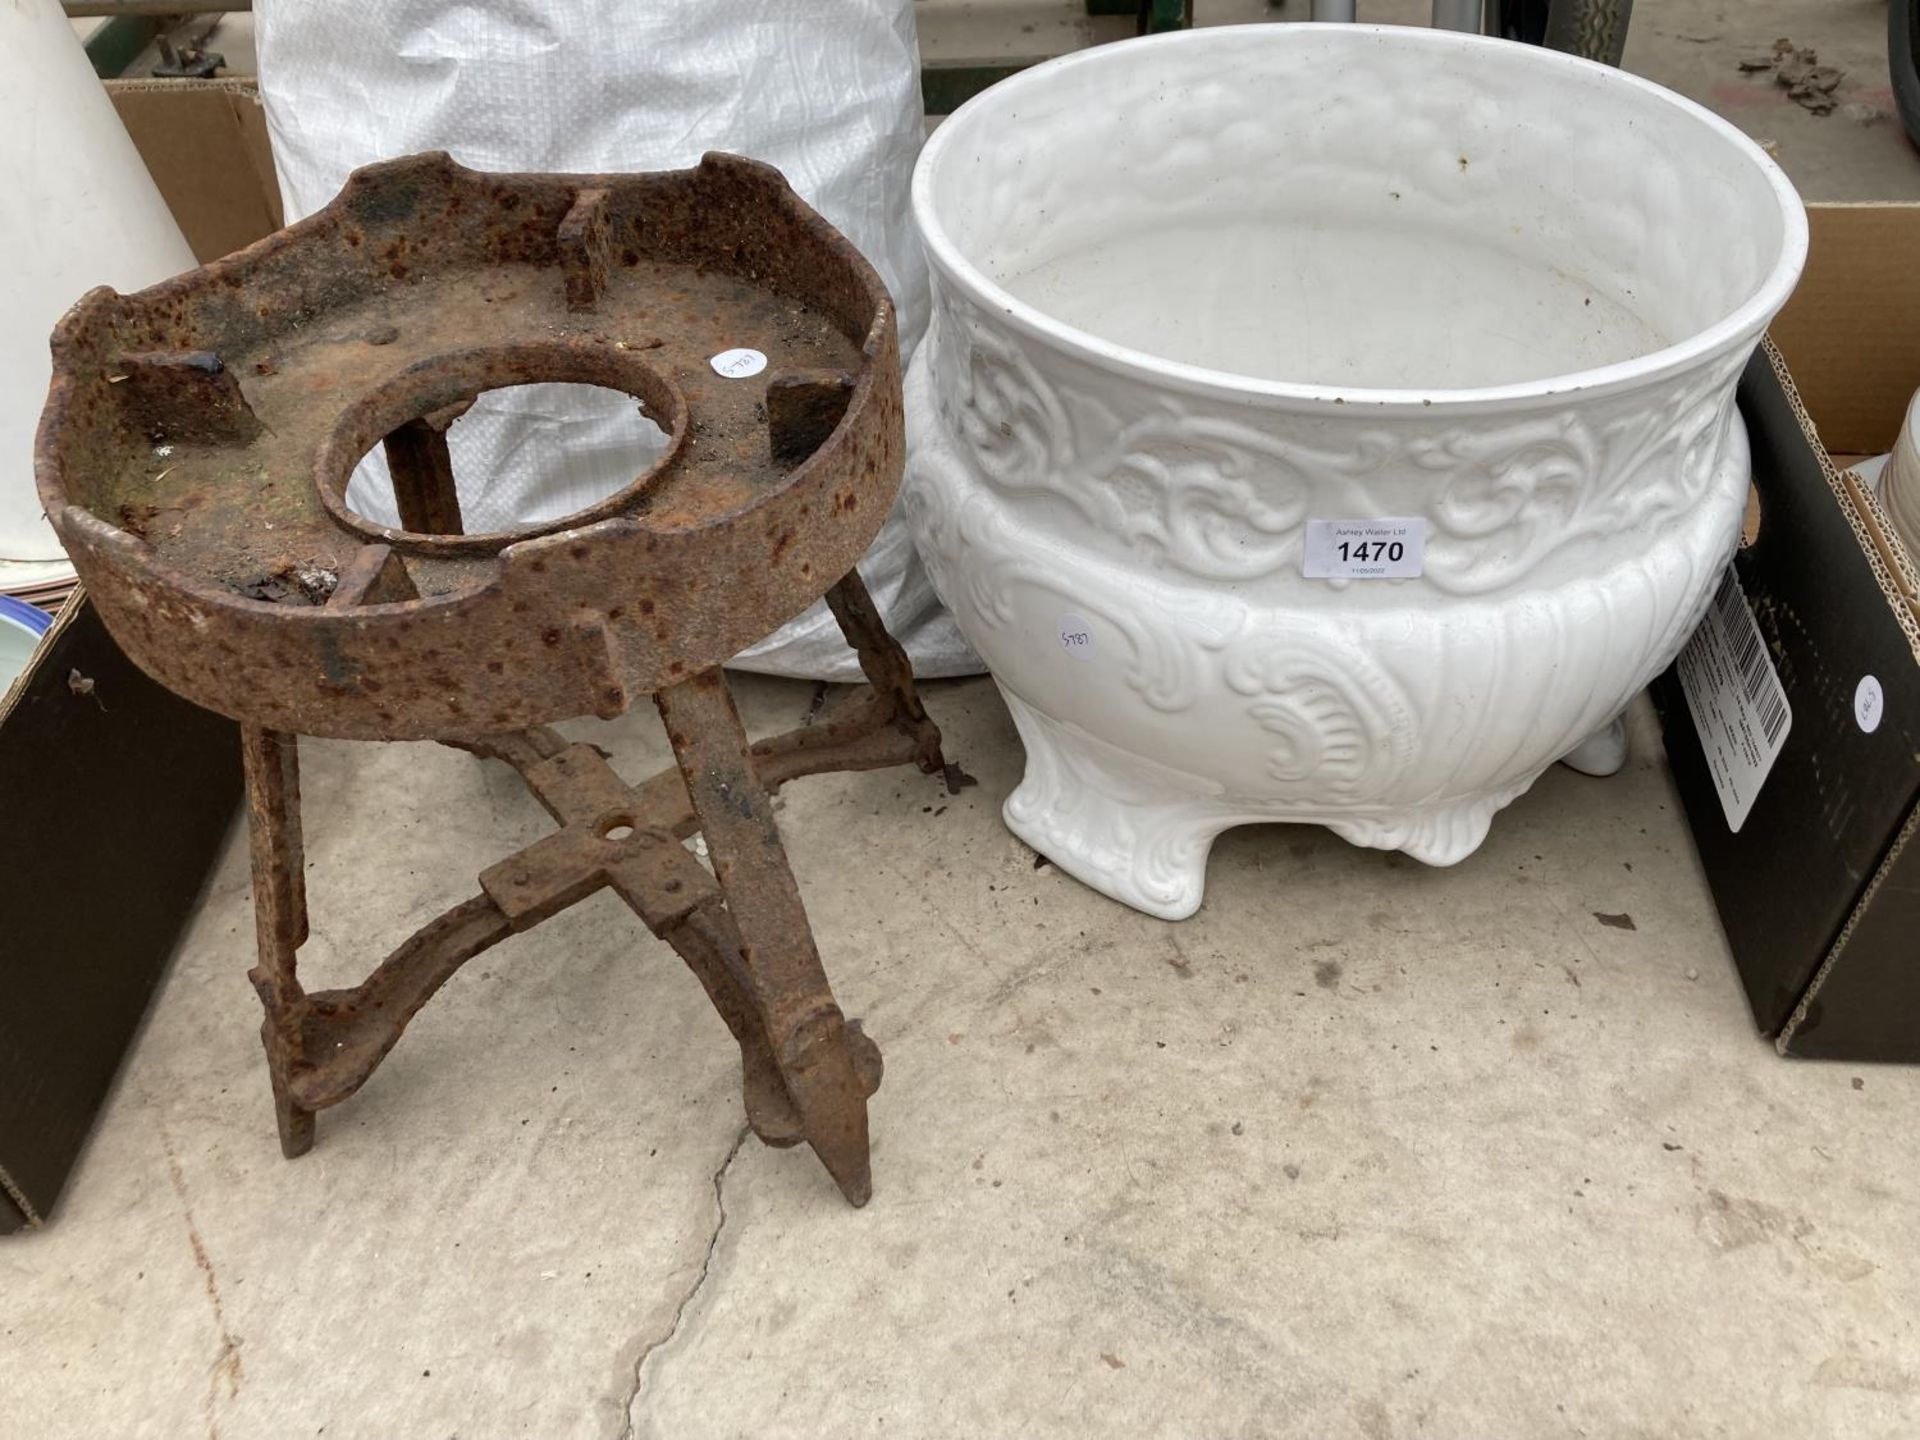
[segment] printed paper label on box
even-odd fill
[[[1307,520],[1303,550],[1303,575],[1310,579],[1385,579],[1418,577],[1422,572],[1427,523],[1423,517],[1361,520]]]
[[[1733,569],[1729,567],[1702,621],[1677,659],[1678,674],[1710,773],[1731,830],[1739,832],[1791,729],[1791,713],[1785,691],[1771,662],[1761,631],[1751,612]]]

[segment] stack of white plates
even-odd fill
[[[57,560],[37,561],[20,561],[0,560],[0,599],[10,598],[49,612],[57,610],[77,584],[74,570],[70,562],[63,557]]]
[[[41,638],[52,623],[52,616],[39,608],[8,596],[0,595],[0,695],[4,695],[18,675],[25,669]]]

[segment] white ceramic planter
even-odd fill
[[[1613,718],[1680,647],[1737,541],[1749,461],[1732,394],[1739,371],[1797,279],[1806,247],[1805,215],[1780,170],[1732,127],[1683,99],[1621,72],[1508,42],[1409,28],[1272,24],[1193,31],[1093,49],[1021,74],[970,102],[935,133],[915,174],[914,201],[934,272],[935,321],[909,376],[909,512],[937,587],[1000,684],[1027,750],[1026,777],[1004,807],[1012,830],[1089,885],[1148,913],[1178,919],[1198,907],[1211,840],[1233,824],[1320,822],[1348,839],[1447,865],[1473,852],[1497,810]],[[1327,580],[1302,575],[1308,520],[1422,520],[1425,564],[1418,578]]]

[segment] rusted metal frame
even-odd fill
[[[699,828],[681,771],[666,770],[642,787],[626,786],[592,746],[567,744],[554,730],[541,728],[456,743],[461,747],[514,765],[534,795],[564,829],[495,867],[487,887],[518,895],[525,913],[548,913],[609,883],[657,937],[671,945],[699,980],[741,1049],[744,1102],[750,1125],[765,1143],[784,1147],[805,1138],[803,1123],[773,1051],[734,921],[714,880],[675,842]],[[897,735],[884,736],[884,754],[849,749],[884,728],[894,711],[892,701],[863,690],[837,719],[755,746],[755,772],[783,759],[792,773],[842,767],[846,762],[895,764],[909,758]],[[847,1039],[867,1093],[878,1086],[881,1067],[877,1048],[849,1021]],[[592,828],[608,819],[629,820],[636,830],[619,852],[608,852]]]
[[[330,607],[350,607],[364,604],[393,603],[417,598],[417,591],[404,566],[388,545],[370,544],[362,547],[340,573],[328,603]]]
[[[680,770],[667,770],[642,787],[626,786],[591,746],[569,744],[550,728],[447,742],[515,766],[539,802],[565,828],[492,868],[482,884],[518,899],[508,902],[531,922],[609,883],[658,938],[669,944],[695,974],[741,1049],[744,1101],[750,1125],[764,1142],[783,1147],[804,1138],[802,1121],[775,1058],[749,976],[738,933],[715,880],[676,842],[699,827]],[[635,831],[618,851],[608,851],[590,828],[597,820],[631,816]],[[877,1047],[850,1027],[857,1063],[876,1087],[880,1070]],[[885,720],[871,712],[886,707],[869,693],[853,718],[864,734]],[[781,739],[809,739],[813,731],[798,731]],[[813,756],[832,764],[838,751]]]
[[[402,530],[429,535],[459,535],[464,527],[445,429],[437,428],[424,417],[405,422],[385,435],[383,445]]]
[[[606,287],[612,263],[608,189],[601,187],[580,189],[558,228],[555,239],[563,273],[567,308],[573,312],[592,311]]]
[[[918,696],[910,658],[886,628],[856,568],[828,589],[825,599],[853,650],[874,693],[888,697],[893,705],[892,725],[912,741],[916,749],[912,757],[924,773],[938,773],[943,767],[939,731],[928,716]]]
[[[897,488],[903,442],[894,311],[871,268],[766,166],[716,155],[689,172],[655,176],[506,176],[467,171],[443,156],[421,156],[360,171],[332,206],[241,254],[132,297],[94,291],[62,323],[37,470],[46,507],[121,644],[158,679],[212,709],[274,729],[352,739],[437,738],[451,712],[507,729],[628,704],[740,649],[809,603],[867,547]],[[575,515],[495,535],[451,534],[455,515],[413,516],[406,460],[394,467],[413,530],[387,529],[351,512],[342,493],[358,459],[385,440],[426,452],[427,493],[447,489],[437,455],[447,413],[489,387],[557,379],[609,385],[637,396],[677,446],[633,486]],[[349,620],[311,609],[361,541],[389,540],[431,593],[416,602],[372,601]],[[765,334],[772,358],[765,388],[716,378],[689,346],[716,316],[731,334]],[[752,576],[752,584],[705,587],[676,581],[698,573]],[[497,287],[502,265],[545,273],[543,283]]]
[[[308,935],[296,736],[243,723],[242,748],[248,798],[250,853],[259,961],[249,974],[265,1010],[262,1029],[283,1153],[292,1159],[312,1148],[316,1111],[355,1092],[400,1036],[408,1020],[461,963],[510,932],[502,920],[496,927],[463,905],[431,922],[391,955],[360,987],[307,994],[297,978],[297,951]],[[415,591],[403,568],[385,544],[363,546],[340,576],[328,603],[336,608],[411,596]]]
[[[256,926],[257,960],[248,975],[263,1005],[262,1041],[266,1051],[282,1152],[291,1159],[312,1147],[314,1133],[313,1111],[299,1104],[290,1090],[291,1077],[304,1058],[303,1031],[309,1001],[297,977],[297,951],[308,935],[296,737],[245,724],[241,730],[248,813],[249,845]]]
[[[826,593],[827,602],[874,692],[893,700],[892,725],[917,742],[916,762],[929,773],[941,768],[938,731],[928,719],[918,699],[910,659],[887,630],[856,568],[850,568]],[[846,414],[855,392],[855,377],[841,371],[807,370],[778,373],[769,380],[765,399],[771,454],[779,461],[798,464],[823,446]]]
[[[747,977],[738,933],[718,884],[677,840],[655,851],[652,871],[630,862],[616,867],[608,874],[614,889],[658,938],[669,944],[694,974],[741,1049],[743,1104],[751,1127],[766,1144],[788,1146],[803,1138],[803,1125],[788,1092]],[[671,870],[659,862],[671,859]]]
[[[941,770],[937,728],[933,728],[930,760],[926,735],[915,726],[904,730],[896,723],[900,708],[893,697],[862,687],[839,699],[816,723],[755,742],[750,749],[755,775],[767,790],[776,791],[790,781],[815,774],[888,768],[913,761],[931,774]],[[546,726],[521,731],[443,739],[440,743],[512,765],[528,784],[531,792],[560,823],[567,823],[529,772],[568,746],[568,742]],[[638,824],[685,838],[699,829],[679,771],[671,767],[630,788]]]
[[[479,894],[416,932],[359,986],[307,995],[298,986],[295,955],[306,934],[295,738],[247,726],[247,757],[261,963],[253,974],[267,1014],[263,1030],[284,1152],[296,1156],[312,1146],[315,1110],[341,1102],[363,1085],[428,998],[468,959],[609,885],[689,965],[742,1050],[743,1099],[752,1128],[770,1145],[809,1140],[849,1199],[862,1204],[871,1184],[865,1152],[865,1101],[880,1081],[879,1051],[834,1004],[771,815],[767,794],[798,775],[917,762],[930,772],[940,769],[939,735],[917,700],[907,659],[883,628],[856,573],[834,586],[829,598],[872,683],[838,703],[821,722],[748,746],[723,679],[714,671],[657,698],[681,763],[636,787],[622,781],[600,753],[547,727],[447,742],[512,764],[561,828],[487,870]],[[716,822],[727,835],[729,874],[739,870],[754,933],[773,937],[770,962],[758,963],[725,891],[677,842],[705,825],[690,777],[697,773],[748,799],[744,814],[723,804]],[[368,545],[342,573],[332,603],[351,606],[409,586],[386,546]],[[765,827],[752,834],[756,805]]]
[[[799,1118],[785,1087],[745,976],[738,936],[716,883],[668,829],[650,824],[635,788],[624,784],[599,752],[584,744],[569,745],[554,731],[544,728],[484,739],[467,747],[517,765],[530,790],[563,828],[489,870],[482,878],[483,887],[498,897],[516,929],[525,927],[609,884],[657,937],[667,942],[692,970],[741,1047],[745,1108],[754,1130],[767,1144],[790,1145],[802,1137]],[[664,773],[674,781],[689,830],[695,825],[678,770]],[[599,832],[610,824],[633,827],[626,838],[612,842]]]
[[[753,771],[747,739],[722,671],[717,666],[655,695],[731,920],[739,938],[740,980],[760,1021],[806,1140],[851,1203],[862,1206],[871,1195],[866,1100],[879,1079],[856,1064],[856,1040],[831,992],[774,819],[769,795]]]
[[[208,444],[247,443],[259,435],[263,427],[248,402],[234,374],[216,353],[205,350],[169,350],[128,353],[120,357],[117,374],[128,419],[152,440]]]
[[[856,386],[856,376],[843,370],[780,370],[769,377],[765,393],[770,454],[777,461],[794,466],[804,461],[826,443],[846,413]]]
[[[315,1111],[343,1101],[365,1083],[421,1008],[462,963],[609,884],[658,937],[670,944],[694,972],[741,1049],[744,1101],[751,1126],[766,1143],[785,1146],[807,1138],[850,1201],[863,1204],[872,1184],[866,1155],[865,1102],[881,1078],[879,1051],[833,1002],[771,814],[768,792],[800,774],[917,762],[939,769],[938,736],[911,691],[864,689],[846,697],[821,722],[748,746],[723,678],[715,670],[657,698],[681,763],[638,786],[627,785],[593,746],[570,743],[550,727],[447,742],[512,764],[561,828],[488,869],[479,894],[421,928],[357,987],[305,994],[297,981],[296,954],[307,933],[295,738],[249,725],[244,730],[260,962],[251,974],[266,1012],[263,1030],[284,1152],[293,1157],[312,1147]],[[334,603],[355,604],[392,580],[386,546],[367,546],[342,575]],[[707,844],[722,882],[710,876],[677,842],[711,826]],[[864,594],[837,587],[856,639]],[[885,651],[860,634],[876,657],[869,672],[886,681]],[[743,904],[750,928],[744,939],[737,911]]]
[[[774,792],[792,780],[815,774],[889,768],[918,758],[918,743],[891,728],[895,707],[890,698],[863,688],[844,699],[811,727],[797,728],[755,743],[750,749],[754,773],[764,788]],[[699,828],[679,771],[670,769],[653,776],[636,789],[641,812],[650,823],[685,837]]]
[[[293,1070],[290,1089],[294,1099],[310,1111],[340,1103],[361,1087],[396,1043],[414,1015],[462,965],[515,931],[488,895],[472,897],[428,923],[402,944],[359,986],[309,994],[302,1030],[307,1063]]]
[[[750,748],[753,771],[763,787],[772,792],[793,780],[815,774],[886,768],[917,760],[920,750],[917,738],[904,735],[892,726],[897,707],[892,699],[864,687],[839,702],[812,726],[797,728],[756,742]],[[699,828],[679,772],[669,768],[637,786],[638,805],[648,822],[684,837]]]
[[[887,768],[915,761],[920,753],[917,738],[902,733],[895,725],[897,710],[892,698],[863,687],[832,703],[813,724],[761,740],[751,748],[755,770],[764,785],[775,791],[794,779],[813,774]]]
[[[250,726],[243,729],[260,962],[250,974],[267,1013],[262,1029],[285,1154],[297,1157],[314,1143],[314,1112],[344,1101],[366,1082],[418,1012],[461,964],[608,885],[690,966],[740,1047],[747,1118],[764,1142],[781,1147],[809,1138],[855,1204],[871,1186],[864,1159],[864,1100],[879,1085],[879,1051],[834,1005],[777,838],[772,832],[773,858],[754,856],[754,876],[773,866],[776,915],[759,928],[795,927],[799,957],[776,960],[771,979],[758,975],[722,888],[678,842],[701,826],[682,770],[668,769],[640,787],[628,786],[592,746],[571,744],[547,726],[456,743],[513,765],[562,828],[484,871],[481,892],[419,929],[358,986],[307,994],[297,980],[296,953],[307,934],[295,737]],[[757,780],[764,770],[776,784],[797,775],[857,765],[891,765],[910,758],[901,736],[881,731],[896,710],[893,699],[863,690],[817,725],[759,742],[750,767],[727,761],[721,768]],[[728,695],[723,709],[696,705],[690,715],[724,720],[718,738],[692,742],[698,754],[723,754],[729,731],[745,744]],[[384,547],[370,546],[342,580],[342,590],[369,588],[384,572]],[[775,1050],[770,1015],[789,1043],[786,1062]],[[598,833],[609,821],[632,832],[615,839]],[[810,1096],[811,1134],[796,1090]],[[756,784],[768,827],[765,784]],[[837,1042],[842,1056],[818,1054]]]
[[[565,749],[570,742],[549,727],[537,726],[523,730],[464,736],[443,736],[439,742],[445,746],[509,764],[524,776],[528,769]]]
[[[856,574],[834,587],[834,609],[871,682],[809,727],[748,747],[717,662],[815,597],[863,551],[897,487],[902,441],[894,313],[876,274],[770,170],[732,157],[709,157],[696,171],[657,177],[484,176],[432,155],[362,171],[328,212],[215,266],[133,298],[95,291],[61,326],[38,473],[46,502],[116,633],[159,679],[245,722],[262,1025],[285,1153],[312,1145],[315,1111],[349,1097],[376,1069],[413,1016],[465,961],[609,885],[695,972],[741,1047],[747,1117],[769,1144],[809,1141],[852,1201],[870,1192],[864,1101],[880,1083],[879,1051],[834,1004],[771,813],[770,789],[801,774],[904,764],[940,769],[938,737]],[[484,872],[479,893],[421,928],[356,987],[305,993],[296,954],[307,934],[295,730],[354,738],[443,738],[449,712],[532,728],[453,742],[512,763],[560,828]],[[543,378],[607,384],[635,395],[672,434],[674,449],[647,475],[599,506],[530,532],[465,536],[445,432],[480,389]],[[696,331],[709,311],[735,316],[738,334],[779,333],[778,356],[758,406],[672,352],[685,337],[630,328],[681,296]],[[615,713],[659,687],[678,767],[629,787],[596,752],[537,723],[563,713]],[[355,516],[343,501],[351,466],[375,443],[387,448],[404,535]],[[413,321],[481,303],[510,344],[448,350]],[[561,283],[493,294],[483,281],[502,262],[549,268]],[[298,332],[321,316],[363,344],[313,359]],[[682,455],[693,413],[725,462],[714,476]],[[751,573],[754,584],[722,589],[658,578]],[[282,483],[306,474],[318,489],[318,512]],[[714,875],[678,842],[704,831]],[[181,524],[154,525],[161,502],[177,500]]]
[[[310,1111],[341,1102],[364,1084],[421,1007],[459,967],[491,946],[538,923],[606,885],[639,869],[643,877],[621,887],[670,897],[648,920],[662,925],[676,921],[714,889],[712,880],[693,858],[668,837],[643,829],[616,841],[601,836],[593,824],[609,806],[592,802],[574,822],[482,872],[482,893],[429,922],[392,953],[360,986],[305,995],[299,1037],[302,1055],[289,1066],[286,1088],[293,1102]],[[603,791],[615,809],[630,791],[598,755],[585,746],[575,747],[604,772]],[[660,866],[635,865],[635,854],[657,848],[671,874],[659,875]]]
[[[813,774],[892,767],[916,758],[920,739],[889,730],[896,708],[894,701],[864,686],[840,699],[816,723],[755,742],[750,748],[753,769],[762,786],[773,792],[792,780]],[[566,771],[547,767],[549,762],[568,750],[581,749],[605,760],[594,746],[575,746],[552,728],[541,726],[522,731],[442,739],[442,744],[514,766],[535,798],[560,825],[572,823],[565,788],[554,783]],[[625,790],[636,826],[668,832],[683,840],[699,830],[681,771],[670,767]]]
[[[482,895],[435,919],[404,943],[356,988],[307,993],[297,976],[297,950],[308,936],[296,738],[255,726],[242,726],[242,749],[247,785],[250,850],[259,961],[248,973],[264,1009],[262,1030],[283,1154],[292,1159],[309,1151],[314,1141],[316,1111],[344,1100],[361,1086],[399,1037],[412,1016],[462,963],[513,931],[492,901]]]
[[[760,1016],[753,1003],[738,933],[718,895],[656,934],[671,946],[697,977],[741,1050],[743,1102],[749,1125],[764,1144],[784,1149],[805,1138],[803,1122],[787,1089]],[[849,1031],[866,1043],[874,1088],[878,1085],[880,1066],[878,1049],[857,1032],[858,1021],[848,1021]]]

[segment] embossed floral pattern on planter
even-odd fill
[[[921,159],[913,194],[934,274],[934,322],[907,382],[912,452],[905,499],[935,583],[1002,688],[1027,749],[1027,775],[1004,809],[1014,831],[1088,884],[1150,913],[1178,919],[1199,905],[1211,840],[1232,824],[1299,820],[1442,865],[1472,853],[1498,809],[1618,712],[1683,643],[1737,539],[1749,461],[1732,391],[1741,367],[1796,281],[1807,244],[1803,212],[1778,168],[1726,123],[1642,80],[1532,47],[1405,27],[1267,25],[1185,32],[1086,51],[996,85],[941,126]],[[1420,573],[1406,578],[1307,579],[1302,562],[1308,521],[1414,519],[1426,536]]]

